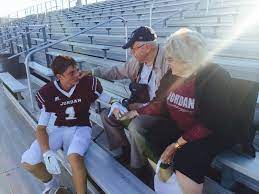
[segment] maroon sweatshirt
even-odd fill
[[[195,78],[194,78],[187,81],[179,87],[173,91],[172,90],[164,101],[155,101],[149,104],[148,105],[137,110],[139,114],[143,114],[155,116],[158,116],[165,112],[169,113],[171,119],[175,121],[179,129],[183,131],[182,137],[187,141],[192,141],[200,139],[206,137],[212,132],[207,128],[199,121],[195,117],[195,111],[197,111],[197,106],[195,106]]]

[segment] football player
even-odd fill
[[[37,92],[36,97],[40,111],[40,115],[36,131],[36,139],[28,150],[22,155],[22,166],[45,184],[44,194],[55,193],[63,193],[59,183],[58,176],[61,172],[58,162],[59,158],[56,152],[58,149],[62,148],[67,156],[69,162],[72,168],[72,176],[75,189],[77,194],[87,194],[86,177],[86,171],[84,163],[84,155],[90,143],[92,130],[89,118],[89,113],[90,105],[99,97],[103,90],[101,84],[95,77],[89,76],[85,76],[80,79],[80,73],[74,59],[66,56],[57,56],[51,65],[52,70],[57,80],[48,83]],[[53,129],[49,132],[47,132],[47,127],[52,117],[54,112],[56,118]]]

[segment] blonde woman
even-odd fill
[[[137,143],[141,154],[155,162],[161,159],[165,165],[165,168],[172,164],[179,184],[183,192],[187,194],[201,194],[203,187],[204,177],[207,173],[211,162],[217,154],[232,144],[230,136],[230,110],[230,77],[228,73],[220,67],[206,62],[207,52],[206,43],[201,35],[194,31],[185,28],[179,30],[170,36],[165,44],[165,48],[167,63],[173,72],[171,76],[176,77],[166,93],[164,99],[160,101],[155,101],[137,110],[128,112],[121,119],[132,118],[138,116],[129,126],[132,135],[132,139]],[[146,121],[140,125],[141,120]]]

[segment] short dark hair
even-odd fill
[[[62,55],[55,57],[55,58],[52,63],[51,66],[51,68],[55,76],[58,74],[62,74],[66,71],[69,66],[73,66],[73,67],[77,66],[77,64],[75,60],[71,57],[67,56],[61,56]]]

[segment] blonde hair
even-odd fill
[[[206,63],[206,59],[208,52],[206,43],[204,39],[201,35],[201,34],[195,31],[186,28],[182,28],[170,35],[165,44],[165,49],[166,55],[171,57],[179,61],[186,63],[187,65],[199,67],[205,64]]]

